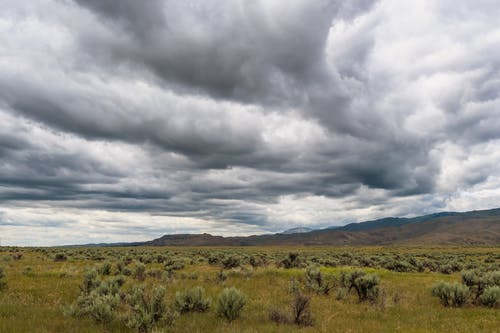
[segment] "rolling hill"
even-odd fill
[[[258,235],[243,237],[229,237],[215,236],[208,234],[194,234],[166,235],[152,241],[133,244],[135,245],[158,246],[236,246],[311,245],[353,246],[386,245],[472,245],[495,246],[500,245],[500,209],[464,212],[445,212],[411,218],[400,218],[392,217],[359,223],[353,223],[343,226],[305,232],[289,232],[267,235]]]

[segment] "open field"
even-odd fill
[[[166,293],[163,298],[175,318],[171,324],[158,324],[154,331],[161,332],[500,332],[500,311],[498,306],[488,307],[468,301],[463,307],[445,307],[431,293],[431,289],[438,281],[461,282],[461,271],[471,269],[490,271],[500,270],[500,248],[377,247],[363,248],[314,247],[292,248],[280,247],[194,248],[133,247],[129,248],[1,248],[0,253],[0,265],[3,269],[7,286],[0,293],[0,332],[135,332],[139,330],[127,326],[125,316],[130,312],[125,296],[135,285],[144,285],[147,292],[157,286],[165,286]],[[92,268],[96,269],[100,281],[112,280],[119,276],[123,281],[119,289],[119,302],[114,309],[112,319],[100,324],[87,316],[70,315],[68,310],[80,295],[85,272]],[[355,291],[342,295],[341,272],[348,272],[359,267],[368,273],[376,274],[380,280],[378,296],[360,302]],[[299,326],[292,323],[275,323],[270,318],[270,309],[276,309],[288,315],[296,292],[310,298],[310,311],[314,321],[313,326]],[[239,318],[229,321],[216,315],[216,301],[223,288],[234,286],[247,296],[247,301]],[[212,304],[206,312],[189,312],[180,314],[174,307],[175,293],[197,286],[203,287]],[[319,266],[323,282],[333,288],[325,293],[313,288],[306,277],[307,267]]]

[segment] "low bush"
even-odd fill
[[[312,326],[314,323],[311,313],[310,308],[310,298],[303,294],[297,293],[294,298],[292,308],[292,319],[294,324],[301,326]]]
[[[377,275],[371,274],[367,274],[359,277],[355,280],[355,288],[357,292],[360,301],[369,300],[374,301],[378,298],[379,292],[379,288],[378,286],[380,281]]]
[[[98,277],[97,271],[93,269],[94,270],[87,270],[84,275],[84,279],[82,284],[80,288],[82,294],[86,295],[90,294],[91,291],[95,289],[100,285],[101,281]]]
[[[72,305],[67,311],[68,314],[78,317],[89,317],[96,322],[107,324],[115,318],[115,310],[119,304],[120,300],[118,284],[114,281],[106,281],[102,282],[98,280],[93,281],[89,283],[86,276],[83,286],[87,287],[81,287],[82,291],[75,304]]]
[[[175,316],[168,308],[164,300],[165,290],[163,287],[155,287],[150,294],[146,292],[143,286],[134,286],[125,297],[126,304],[128,305],[128,311],[125,317],[125,322],[127,326],[135,329],[140,333],[146,333],[151,331],[156,326],[161,324],[166,325],[172,325],[174,320]]]
[[[458,283],[454,283],[440,282],[432,288],[432,294],[440,299],[441,303],[445,306],[453,306],[458,307],[462,306],[466,303],[469,296],[470,292],[469,288],[465,285]]]
[[[98,269],[98,273],[101,275],[109,275],[111,274],[111,270],[112,266],[110,262],[104,262]]]
[[[305,276],[306,280],[306,284],[308,288],[314,291],[318,294],[328,295],[330,291],[333,287],[333,283],[326,282],[318,266],[314,265],[315,266],[309,266],[307,267]]]
[[[491,286],[486,288],[482,294],[479,299],[482,305],[483,305],[491,307],[499,306],[500,304],[500,286]]]
[[[176,309],[181,313],[194,312],[205,312],[209,309],[211,301],[210,299],[205,297],[205,290],[201,287],[195,287],[195,288],[181,292],[176,292],[175,302],[174,304]]]
[[[54,257],[54,261],[56,262],[60,262],[68,260],[67,259],[67,258],[66,254],[62,253],[57,253]]]
[[[220,270],[220,271],[216,273],[216,281],[219,283],[221,283],[227,280],[228,276],[227,277],[227,273],[222,270]]]
[[[378,297],[379,293],[379,283],[380,281],[377,275],[373,274],[368,274],[367,272],[360,270],[352,270],[354,271],[342,272],[341,275],[340,282],[342,287],[346,289],[348,294],[353,288],[355,290],[358,296],[360,302],[367,300],[375,301]]]
[[[134,270],[134,278],[140,281],[144,281],[146,276],[145,271],[146,273],[146,265],[141,262],[137,262],[137,263]]]
[[[219,317],[222,317],[230,321],[232,321],[236,319],[240,316],[243,309],[247,302],[247,298],[242,292],[232,286],[231,288],[225,288],[220,294],[217,300],[216,312]]]
[[[5,290],[7,287],[7,282],[5,281],[6,275],[2,267],[0,267],[0,291]]]
[[[299,254],[294,252],[290,252],[288,255],[288,257],[282,261],[281,262],[281,266],[282,264],[284,268],[288,268],[287,269],[300,267],[301,263],[301,261],[299,257]]]
[[[241,262],[240,258],[236,256],[228,256],[222,260],[222,264],[224,269],[228,269],[235,268],[240,266]]]
[[[310,298],[299,292],[294,295],[291,306],[291,313],[289,314],[286,313],[277,309],[271,309],[269,312],[269,319],[274,322],[280,324],[294,324],[300,326],[314,326],[314,321],[311,314],[310,307]]]
[[[463,284],[467,286],[470,290],[473,296],[474,303],[481,303],[480,299],[485,290],[490,287],[499,286],[500,288],[500,271],[487,272],[483,272],[478,270],[470,270],[462,272],[462,280]]]

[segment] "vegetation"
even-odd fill
[[[271,309],[269,315],[270,320],[279,324],[294,324],[300,326],[314,326],[314,321],[311,313],[310,306],[310,297],[304,294],[299,291],[293,292],[293,298],[292,303],[290,307],[291,313],[289,314],[283,312],[277,309]]]
[[[2,267],[0,267],[0,291],[1,291],[7,288],[7,282],[5,280],[6,276],[4,271]]]
[[[333,287],[333,282],[326,282],[320,270],[319,266],[314,265],[312,266],[308,266],[306,270],[306,276],[305,274],[306,282],[307,286],[318,294],[328,295],[330,291]]]
[[[165,293],[165,289],[162,287],[155,287],[149,294],[143,286],[134,286],[125,297],[126,302],[128,306],[128,312],[125,318],[126,325],[135,329],[141,333],[149,332],[157,325],[161,323],[165,325],[171,325],[173,322],[174,316],[168,309],[164,299]]]
[[[485,289],[483,293],[479,298],[482,304],[486,306],[492,307],[500,305],[500,286],[490,286]]]
[[[445,306],[453,306],[458,307],[462,306],[466,303],[468,298],[470,294],[469,288],[459,283],[451,283],[441,282],[432,287],[432,294],[440,299],[442,304]]]
[[[435,285],[432,290],[432,294],[440,298],[441,302],[444,306],[452,306],[459,307],[465,305],[468,301],[471,295],[473,295],[473,303],[493,307],[497,306],[500,300],[500,271],[496,270],[491,272],[478,270],[470,270],[461,273],[462,283],[449,283],[441,282]]]
[[[239,290],[234,287],[226,288],[222,291],[217,300],[217,306],[216,311],[218,316],[226,319],[232,321],[236,319],[240,316],[244,306],[247,302],[247,297]]]
[[[41,332],[196,332],[203,331],[226,332],[340,332],[350,331],[377,332],[383,331],[432,332],[448,332],[451,326],[455,332],[493,332],[498,329],[500,253],[500,248],[375,248],[320,247],[286,248],[277,247],[201,248],[158,247],[98,248],[16,248],[2,247],[0,251],[0,282],[4,286],[0,292],[0,332],[31,332],[34,328]],[[66,260],[54,260],[61,255]]]
[[[347,289],[348,292],[355,290],[358,296],[359,302],[367,300],[376,301],[379,295],[379,283],[380,281],[377,275],[368,273],[362,270],[357,269],[353,271],[341,273],[341,283],[342,287]]]
[[[192,289],[181,292],[176,292],[175,302],[175,306],[177,310],[181,313],[194,312],[206,312],[209,308],[211,303],[210,299],[205,297],[205,290],[199,286]]]

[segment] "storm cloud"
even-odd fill
[[[78,243],[151,239],[164,233],[197,232],[230,235],[273,232],[296,226],[323,227],[387,216],[411,216],[439,211],[494,208],[500,200],[500,29],[496,23],[500,10],[494,1],[423,1],[408,3],[394,0],[364,1],[174,1],[42,0],[37,2],[0,0],[0,37],[3,42],[0,51],[0,226],[3,243],[25,245]]]

